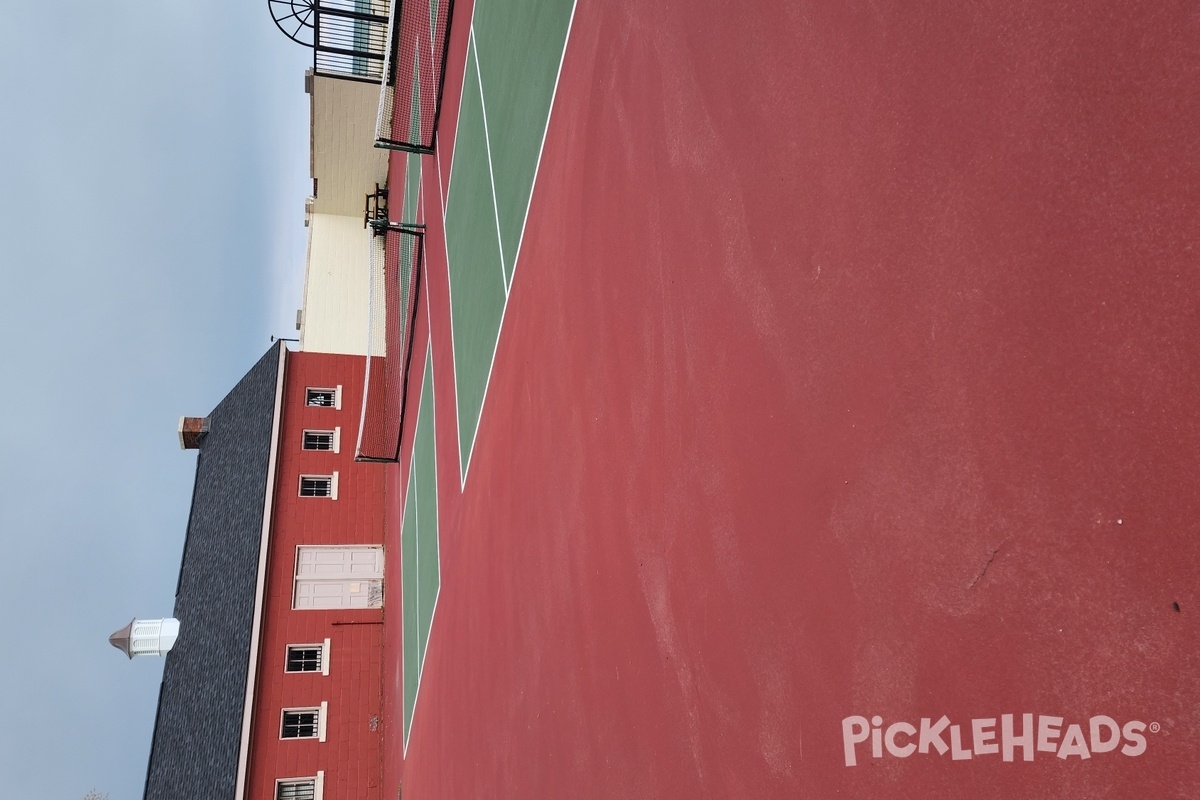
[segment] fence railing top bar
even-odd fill
[[[389,0],[312,0],[315,4],[327,9],[329,8],[355,10],[361,11],[365,8],[387,15],[390,5]]]
[[[365,50],[361,50],[338,47],[320,47],[317,52],[321,54],[340,55],[350,57],[367,59],[382,62],[384,57],[381,53]]]
[[[386,23],[389,19],[390,14],[379,14],[367,11],[358,10],[354,8],[340,8],[318,3],[314,8],[314,19],[319,21],[321,17],[332,17],[380,23]]]

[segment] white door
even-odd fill
[[[382,607],[383,550],[382,546],[297,547],[297,552],[293,608],[298,609],[375,608]]]

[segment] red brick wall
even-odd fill
[[[381,741],[382,612],[378,609],[336,610],[292,610],[292,593],[297,545],[383,544],[383,471],[380,464],[356,464],[352,458],[361,410],[364,358],[293,351],[287,359],[274,510],[252,736],[248,799],[273,800],[276,779],[311,777],[324,770],[324,800],[380,800]],[[318,706],[328,702],[327,740],[279,740],[282,708]],[[286,646],[321,642],[330,638],[330,673],[285,673]],[[298,482],[300,474],[327,474],[338,471],[338,499],[298,497]],[[302,451],[302,432],[306,429],[330,429],[341,426],[340,453]],[[341,409],[306,407],[305,387],[331,387],[341,385]]]

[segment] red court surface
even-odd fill
[[[401,749],[399,691],[391,691],[383,796],[409,799],[507,797],[1200,798],[1200,566],[1200,377],[1196,370],[1200,306],[1200,13],[1193,4],[899,3],[895,4],[579,2],[469,474],[460,491],[445,251],[431,212],[410,404],[431,342],[437,395],[441,587],[407,754]],[[439,157],[448,166],[471,4],[456,6]],[[1010,743],[1015,759],[1000,753],[1002,714],[1046,727],[1046,749]],[[424,209],[440,208],[436,159],[425,159]],[[398,531],[406,462],[391,474],[392,531]],[[388,642],[398,687],[399,612],[388,612]],[[944,715],[950,720],[918,753],[903,747]],[[874,757],[869,719],[890,739]]]

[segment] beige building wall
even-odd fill
[[[303,303],[300,318],[300,348],[307,351],[365,355],[368,351],[372,232],[363,225],[364,200],[376,187],[386,185],[388,152],[373,146],[380,91],[378,84],[309,75],[305,80],[311,103],[311,147],[310,170],[313,181],[313,196],[305,213],[309,234]],[[382,341],[373,346],[382,349]]]
[[[311,156],[310,171],[314,181],[314,212],[326,214],[362,215],[365,196],[374,191],[375,184],[386,185],[388,151],[375,147],[375,127],[381,89],[378,84],[309,75],[311,107]]]
[[[361,216],[312,213],[309,222],[309,243],[300,334],[300,349],[307,351],[366,355],[368,346],[370,283],[370,250],[373,232],[364,228]]]

